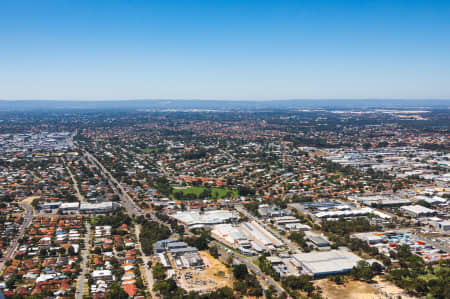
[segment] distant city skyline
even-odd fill
[[[35,99],[78,100],[176,99],[219,100],[351,99],[450,99],[450,3],[446,1],[244,1],[215,2],[211,1],[49,1],[7,1],[0,5],[0,99],[9,100]]]

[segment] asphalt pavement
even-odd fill
[[[76,299],[82,299],[84,286],[84,282],[86,273],[87,262],[89,250],[90,242],[90,224],[88,221],[87,226],[87,230],[84,243],[85,243],[85,246],[82,257],[82,267],[81,265],[82,272],[78,279],[76,290]]]
[[[20,207],[21,206],[25,209],[25,213],[24,220],[19,230],[18,235],[17,237],[12,240],[6,252],[1,260],[0,267],[0,272],[2,271],[5,263],[7,261],[13,256],[17,249],[19,240],[23,238],[26,230],[29,225],[30,225],[33,218],[33,209],[30,204],[22,203],[20,203]]]

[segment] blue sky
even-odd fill
[[[426,98],[450,98],[450,1],[261,1],[94,1],[44,1],[1,0],[0,5],[0,99],[243,99],[256,100],[279,99]]]

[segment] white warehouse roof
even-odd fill
[[[302,264],[303,268],[313,275],[315,276],[324,275],[328,275],[340,273],[344,273],[349,271],[362,259],[351,252],[343,250],[332,250],[330,251],[318,251],[307,253],[303,253],[292,255],[296,260]]]
[[[238,217],[232,211],[224,210],[214,210],[212,211],[207,211],[203,212],[197,211],[186,211],[178,212],[172,215],[171,216],[181,222],[189,226],[198,226],[211,225],[223,223]]]
[[[433,214],[437,213],[436,211],[422,206],[420,205],[412,205],[408,206],[402,206],[401,209],[402,209],[413,214],[418,215],[424,214],[428,215],[429,214]]]

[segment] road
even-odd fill
[[[123,207],[125,208],[130,215],[135,216],[144,215],[144,213],[141,209],[137,207],[131,199],[128,194],[123,187],[112,175],[93,155],[86,151],[84,151],[84,155],[92,164],[96,165],[103,175],[108,182],[113,191],[118,195]]]
[[[87,222],[87,229],[84,242],[85,246],[82,257],[82,264],[81,266],[82,272],[79,277],[78,280],[76,287],[76,299],[82,299],[83,295],[84,286],[84,282],[86,273],[87,262],[90,245],[90,224],[91,223]]]
[[[81,265],[82,272],[77,283],[77,287],[76,298],[78,299],[82,299],[83,292],[84,286],[84,282],[86,271],[86,267],[89,250],[90,240],[90,223],[87,223],[87,230],[85,238],[85,248],[83,252],[82,259],[82,267]]]
[[[65,167],[68,172],[69,173],[73,183],[74,188],[77,194],[77,196],[80,202],[84,202],[85,200],[84,196],[83,196],[79,190],[77,181],[76,180],[73,174],[73,173],[67,165],[67,161],[63,158],[63,161],[65,165]]]
[[[108,182],[109,185],[116,195],[118,195],[122,205],[127,211],[131,216],[139,216],[149,214],[152,220],[159,223],[159,224],[169,226],[163,222],[159,219],[152,213],[147,213],[137,206],[123,187],[110,172],[109,170],[105,168],[103,164],[94,156],[86,150],[82,148],[78,147],[82,151],[84,156],[93,164],[97,166],[103,176]],[[67,140],[70,147],[75,148],[77,145],[74,143],[73,138],[77,132],[76,130]]]
[[[84,151],[84,156],[92,163],[97,166],[109,183],[114,192],[118,195],[122,204],[130,215],[137,216],[147,214],[134,204],[134,202],[123,187],[101,163],[93,155],[86,151]],[[245,257],[232,253],[233,257],[243,263],[253,272],[262,279],[265,275],[260,271],[258,267]],[[149,283],[149,288],[153,296],[153,277],[151,271],[148,266],[149,257],[143,255],[144,264],[147,280]],[[270,277],[266,275],[265,279],[266,283],[273,285],[280,294],[286,291],[274,280]],[[150,215],[152,220],[167,226],[167,224],[163,222],[152,213],[146,213]],[[214,242],[217,246],[223,250],[228,249],[219,243]],[[136,229],[138,241],[140,230]]]
[[[230,254],[230,250],[226,247],[220,243],[216,241],[211,242],[221,250],[227,254],[231,255],[233,258],[246,265],[248,269],[263,280],[268,284],[273,286],[278,293],[281,294],[285,292],[285,291],[273,278],[269,276],[264,274],[249,258],[242,256],[232,251]]]
[[[293,245],[290,241],[277,232],[273,230],[260,221],[254,216],[249,213],[244,207],[237,205],[235,207],[236,210],[244,215],[250,219],[258,223],[259,224],[279,239],[287,246],[293,254],[299,253],[301,252],[298,247]]]
[[[159,219],[152,213],[147,213],[135,205],[134,201],[131,198],[123,187],[102,164],[93,155],[86,151],[84,151],[84,155],[92,164],[96,165],[104,177],[108,182],[110,186],[116,195],[118,195],[123,207],[124,207],[129,215],[133,216],[137,216],[150,215],[152,221],[158,222],[159,224],[167,226],[171,229],[169,225],[163,222]],[[154,281],[151,269],[148,267],[148,263],[152,258],[143,254],[144,267],[146,279],[148,283],[148,288],[153,298],[155,297],[153,290],[153,283]],[[140,249],[140,228],[136,224],[136,229],[137,243]]]
[[[148,284],[148,288],[150,292],[152,298],[155,298],[155,295],[153,291],[153,287],[154,281],[152,271],[148,265],[149,261],[151,261],[151,257],[148,256],[143,253],[142,252],[143,261],[145,272],[146,279]],[[137,243],[141,251],[139,239],[140,237],[140,226],[136,224],[135,226],[135,230],[138,242]]]
[[[152,221],[157,222],[162,225],[168,226],[170,230],[171,229],[169,225],[165,223],[158,219],[154,213],[145,212],[135,204],[125,189],[112,175],[101,163],[98,159],[88,152],[84,151],[85,157],[92,163],[97,166],[105,178],[108,182],[113,191],[118,195],[122,205],[127,211],[131,216],[139,216],[150,215]]]
[[[20,203],[20,206],[24,208],[25,210],[25,214],[23,222],[19,230],[18,235],[14,240],[11,240],[11,242],[6,252],[1,260],[0,267],[0,272],[3,271],[4,263],[10,259],[16,251],[19,244],[19,240],[23,238],[26,230],[31,223],[31,222],[33,218],[33,209],[30,204],[24,203]]]
[[[129,214],[137,216],[145,214],[139,207],[137,207],[126,191],[123,187],[112,175],[93,155],[86,151],[85,150],[84,154],[91,163],[97,165],[100,170],[103,174],[108,180],[111,186],[116,193],[119,197],[121,201],[123,206],[125,207]],[[233,253],[233,257],[245,264],[252,271],[259,277],[265,276],[259,269],[259,268],[246,258]],[[270,277],[266,276],[265,281],[269,284],[273,285],[280,294],[286,291],[274,280]],[[158,219],[153,213],[149,213],[152,219],[152,220],[164,225],[168,225]],[[148,281],[153,281],[153,276],[152,278],[151,273],[146,273]],[[220,243],[217,243],[220,248],[226,250],[227,248],[222,246]],[[149,283],[149,287],[152,288],[150,284]],[[119,193],[118,189],[121,191]],[[144,263],[147,264],[147,261]]]
[[[97,166],[98,169],[106,180],[113,191],[119,198],[122,205],[130,216],[137,216],[150,215],[152,220],[166,226],[170,226],[159,219],[152,213],[147,213],[138,207],[137,206],[123,187],[103,164],[95,157],[87,151],[82,149],[84,157],[93,164]],[[143,254],[144,267],[146,279],[148,283],[148,288],[152,297],[154,298],[153,285],[154,281],[151,269],[149,268],[148,263],[152,258]],[[77,290],[76,299],[82,299],[83,288],[88,249],[84,254],[82,267],[83,271],[80,277],[80,279],[77,285]],[[137,224],[135,228],[137,240],[137,244],[140,250],[140,228]],[[68,141],[71,147],[74,147],[73,139],[74,133]]]

